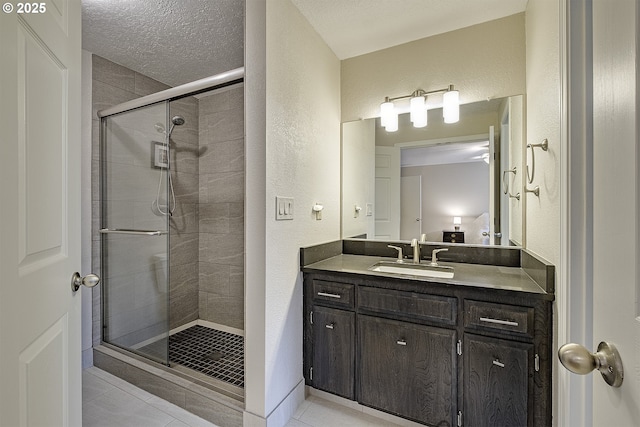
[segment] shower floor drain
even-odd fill
[[[169,355],[170,361],[200,372],[212,377],[229,383],[239,387],[244,387],[244,338],[238,335],[209,328],[200,325],[196,325],[170,336],[169,341]]]

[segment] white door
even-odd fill
[[[500,183],[495,181],[496,171],[500,166],[496,161],[495,150],[495,131],[494,126],[490,126],[489,129],[489,205],[489,219],[490,235],[489,240],[490,244],[500,244],[501,242],[500,236],[496,234],[499,230],[495,228],[497,223],[499,225],[498,219],[500,214],[499,209],[496,209],[496,203],[499,203]]]
[[[614,8],[609,0],[595,0],[593,4],[593,81],[593,107],[594,113],[593,164],[594,231],[593,238],[593,337],[592,350],[602,341],[608,341],[616,345],[623,361],[625,378],[619,390],[606,385],[598,373],[593,379],[593,426],[631,426],[640,424],[640,303],[639,260],[640,204],[638,165],[640,160],[638,146],[638,109],[636,65],[638,2],[629,0],[617,1]]]
[[[400,240],[410,240],[414,238],[419,238],[422,233],[422,199],[421,176],[407,176],[401,178],[401,221]]]
[[[0,125],[2,142],[0,162],[0,426],[64,426],[81,424],[80,292],[71,293],[71,275],[80,268],[80,149],[81,7],[79,0],[51,0],[43,3],[24,3],[23,14],[18,14],[19,2],[6,2],[0,15]]]
[[[580,387],[571,387],[567,406],[571,424],[602,426],[637,426],[640,422],[640,272],[638,268],[640,225],[640,179],[638,172],[640,153],[638,146],[637,49],[638,2],[630,0],[617,1],[614,8],[610,0],[594,0],[592,12],[593,20],[593,60],[592,81],[586,79],[587,87],[592,87],[593,125],[593,147],[579,140],[570,143],[587,147],[585,158],[591,158],[593,166],[592,179],[586,179],[586,189],[579,182],[576,190],[588,201],[592,193],[592,209],[587,209],[587,219],[592,211],[592,226],[586,228],[587,236],[592,236],[592,241],[584,244],[573,243],[569,251],[579,257],[584,253],[593,255],[587,258],[585,280],[592,276],[592,289],[579,283],[568,283],[573,295],[570,302],[577,304],[565,317],[571,319],[569,334],[579,335],[584,330],[585,342],[577,342],[593,353],[604,340],[616,346],[623,364],[624,378],[620,388],[609,387],[597,371],[589,375]],[[576,60],[574,72],[577,79],[583,77],[582,63]],[[583,330],[579,313],[585,310]],[[585,25],[587,39],[591,28]],[[578,129],[583,120],[576,119]],[[575,193],[569,199],[576,200]],[[583,218],[576,218],[578,224]]]
[[[376,146],[375,167],[375,239],[399,240],[400,232],[400,149],[396,147]]]

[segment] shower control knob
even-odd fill
[[[93,274],[89,274],[83,277],[76,271],[72,276],[71,285],[72,291],[75,292],[79,289],[81,285],[91,288],[99,284],[100,280],[99,276]]]

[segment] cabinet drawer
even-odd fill
[[[453,326],[456,322],[456,298],[384,289],[364,287],[358,287],[358,307],[373,312],[391,314],[395,316],[401,316],[433,321]]]
[[[320,280],[313,280],[313,299],[314,303],[321,303],[348,308],[354,308],[354,285],[345,283],[331,282]]]
[[[497,304],[468,300],[464,300],[464,324],[465,328],[476,329],[490,331],[502,331],[520,334],[533,338],[533,329],[534,309],[530,307],[525,307],[502,304]]]

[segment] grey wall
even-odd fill
[[[199,160],[199,214],[199,310],[201,319],[244,330],[244,142],[244,88],[240,87],[200,98],[199,132],[201,156]]]

